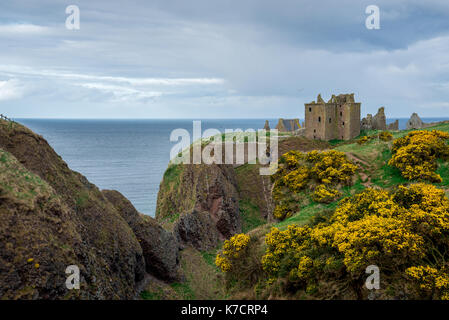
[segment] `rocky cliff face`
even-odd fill
[[[161,183],[157,202],[156,219],[161,222],[173,221],[173,230],[175,234],[182,243],[191,245],[200,250],[205,250],[215,247],[219,240],[227,239],[234,234],[241,231],[241,224],[239,210],[238,195],[233,167],[229,165],[214,165],[173,165],[168,168]]]
[[[398,131],[399,129],[399,120],[395,120],[395,122],[388,124],[387,129],[387,130],[394,131]]]
[[[377,113],[374,117],[370,114],[367,115],[367,117],[362,119],[361,122],[361,129],[364,130],[385,130],[387,129],[385,112],[385,107],[380,107],[382,108],[379,108]]]
[[[179,279],[178,269],[179,259],[179,243],[172,233],[168,232],[163,228],[151,217],[140,214],[131,203],[130,201],[117,191],[107,190],[102,190],[105,197],[110,201],[132,229],[138,240],[143,251],[143,255],[145,259],[147,272],[154,275],[160,279],[171,281]]]
[[[215,247],[220,240],[226,239],[242,231],[242,218],[239,202],[254,208],[258,219],[270,221],[273,209],[271,194],[272,185],[269,176],[260,176],[259,171],[259,165],[246,164],[235,168],[231,165],[186,165],[180,164],[169,166],[165,173],[159,189],[156,213],[156,219],[164,225],[172,229],[181,244],[190,245],[200,250],[206,250]],[[312,140],[302,137],[289,137],[279,140],[279,154],[294,150],[306,151],[330,148],[328,143],[316,140]]]
[[[413,129],[420,129],[424,127],[425,126],[423,122],[416,112],[411,115],[411,118],[407,121],[406,125],[406,129],[408,130]]]
[[[66,299],[71,298],[94,299],[129,299],[135,296],[137,283],[145,277],[145,254],[152,250],[143,250],[133,230],[138,230],[138,226],[143,225],[140,221],[134,221],[132,213],[124,213],[106,198],[100,190],[83,176],[69,169],[66,163],[61,159],[41,136],[20,125],[4,121],[0,121],[0,226],[0,299]],[[78,265],[81,276],[81,290],[68,290],[65,285],[66,276],[65,271],[68,265]],[[157,237],[159,247],[169,247],[172,239],[160,231]],[[158,264],[173,269],[173,256],[169,262]],[[155,273],[159,275],[163,273],[162,268],[154,267]],[[141,239],[151,239],[143,234],[136,232]],[[154,270],[149,265],[146,270]]]

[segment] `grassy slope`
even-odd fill
[[[225,299],[229,297],[224,287],[224,279],[214,263],[217,250],[210,252],[201,252],[191,248],[188,248],[182,252],[181,263],[187,281],[181,283],[167,284],[153,281],[141,295],[142,299]],[[283,229],[292,224],[302,225],[310,222],[311,218],[321,215],[331,214],[339,202],[328,204],[315,203],[311,200],[300,212],[281,222],[275,223],[266,223],[262,217],[261,208],[267,205],[262,196],[261,182],[254,184],[250,182],[258,172],[258,165],[244,165],[235,169],[241,199],[239,203],[243,227],[243,231],[259,241],[260,246],[263,247],[265,234],[269,232],[271,227],[276,227]],[[353,186],[342,188],[343,197],[349,196],[371,186],[376,187],[389,188],[409,181],[402,178],[399,171],[388,166],[387,162],[391,157],[391,142],[384,142],[375,140],[363,145],[357,145],[356,140],[350,141],[334,141],[327,145],[340,151],[347,153],[351,160],[357,162],[359,169]],[[280,145],[280,154],[295,149],[306,151],[326,148],[327,143],[309,144],[303,139],[295,137],[286,139]],[[445,188],[449,197],[449,163],[440,163],[438,173],[444,178],[440,186]],[[428,130],[436,129],[449,132],[449,124],[423,129]],[[174,168],[171,172],[166,173],[175,180],[180,172]],[[238,292],[233,292],[231,298],[244,298],[246,293]],[[408,131],[393,132],[394,138],[403,137]],[[369,135],[376,134],[376,130],[369,133]]]
[[[190,247],[186,247],[181,253],[181,266],[185,277],[185,281],[168,284],[163,282],[152,279],[147,287],[141,294],[141,298],[145,300],[157,300],[161,299],[166,300],[219,300],[227,298],[224,283],[224,277],[214,263],[217,250],[209,252],[202,252]]]
[[[334,149],[350,154],[353,160],[358,160],[359,168],[358,177],[354,185],[343,189],[343,197],[356,193],[367,187],[373,187],[390,188],[402,184],[410,183],[409,181],[403,178],[400,173],[396,168],[391,167],[387,164],[392,155],[390,149],[392,142],[385,142],[378,140],[374,140],[362,145],[358,145],[355,141],[345,142],[334,142]],[[275,225],[282,229],[291,224],[304,224],[310,221],[311,217],[324,210],[334,210],[337,204],[336,202],[326,205],[318,204],[313,202],[305,207],[297,214]],[[437,173],[439,173],[443,179],[442,183],[436,185],[441,188],[445,189],[449,196],[449,163],[440,161]],[[449,124],[443,124],[421,130],[439,130],[449,132]],[[395,139],[404,136],[413,130],[405,130],[392,133]],[[376,131],[371,131],[370,135],[378,133]]]

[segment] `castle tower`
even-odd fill
[[[361,103],[355,102],[354,94],[341,94],[337,96],[333,95],[330,100],[326,103],[319,94],[316,101],[305,104],[305,134],[307,138],[327,141],[334,140],[349,140],[357,137],[360,133],[360,117]]]

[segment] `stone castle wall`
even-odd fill
[[[319,94],[316,102],[314,101],[305,105],[305,117],[306,137],[312,139],[316,139],[328,141],[336,139],[341,140],[349,140],[354,138],[360,134],[360,112],[361,104],[354,101],[354,94],[345,94],[337,96],[334,95],[326,104]]]

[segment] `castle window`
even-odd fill
[[[340,116],[342,116],[342,112],[340,112]]]
[[[343,127],[345,124],[345,122],[342,122]]]
[[[318,117],[318,122],[321,122],[321,117]]]
[[[312,108],[310,106],[309,108],[309,112],[312,112]]]
[[[331,117],[330,119],[329,117],[329,123],[333,122],[332,121]]]
[[[314,133],[316,133],[316,129],[314,129]]]

